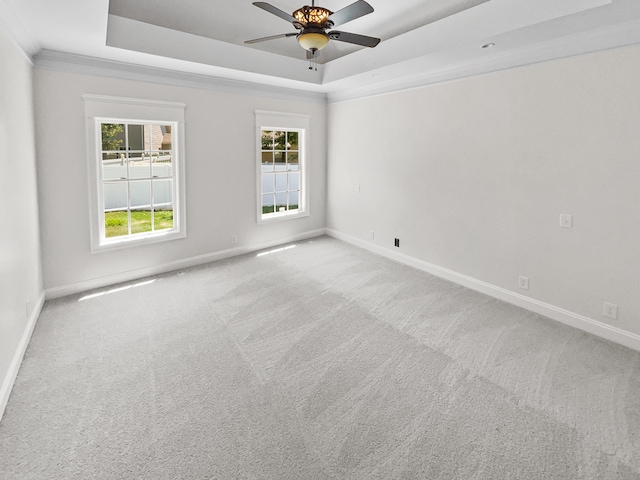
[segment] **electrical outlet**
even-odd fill
[[[230,242],[233,244],[237,244],[237,236],[233,235],[230,238]]]
[[[603,315],[606,317],[613,319],[617,319],[617,314],[618,306],[615,304],[604,302],[603,305]]]
[[[394,246],[399,248],[400,244],[400,240],[397,238],[395,238],[394,241]]]
[[[359,193],[360,193],[360,185],[358,185],[360,184],[356,185],[356,192]]]
[[[524,290],[529,290],[529,277],[519,276],[518,283],[519,288],[523,289]]]
[[[561,214],[560,217],[560,227],[565,228],[572,228],[572,215],[570,214]]]
[[[375,237],[374,231],[369,231],[369,239],[373,240]]]

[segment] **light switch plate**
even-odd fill
[[[572,228],[572,223],[573,223],[571,214],[561,214],[560,217],[560,227],[565,228]]]
[[[603,305],[603,315],[608,318],[615,319],[617,319],[617,310],[618,308],[616,304],[613,304],[608,302],[604,302]]]

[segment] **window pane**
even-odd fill
[[[171,145],[172,141],[171,136],[171,126],[149,124],[144,126],[143,133],[144,131],[144,145],[142,149],[154,151],[167,150],[171,149]]]
[[[288,169],[292,171],[296,171],[299,170],[299,156],[298,152],[288,152],[287,155],[287,165]]]
[[[172,176],[173,172],[173,161],[171,151],[160,151],[152,157],[152,173],[154,177],[168,177]]]
[[[130,124],[127,126],[128,138],[128,144],[127,149],[130,150],[139,150],[137,151],[145,150],[144,133],[144,126],[139,124]]]
[[[151,204],[151,181],[147,180],[148,181],[140,181],[130,182],[130,205],[131,209],[142,207],[149,207]]]
[[[275,194],[276,200],[276,212],[286,211],[287,203],[287,193],[277,193]]]
[[[273,152],[262,152],[262,172],[271,171],[273,171],[274,167],[273,163],[274,159],[273,156]]]
[[[92,226],[91,243],[96,250],[113,246],[114,240],[122,240],[136,234],[132,245],[154,242],[153,235],[136,235],[142,232],[152,233],[156,231],[166,238],[178,238],[182,234],[179,215],[172,215],[183,207],[179,203],[186,195],[181,187],[183,179],[178,177],[181,158],[176,148],[181,136],[181,115],[175,108],[159,105],[153,109],[159,113],[160,119],[149,118],[145,112],[147,102],[129,102],[124,118],[113,117],[108,113],[111,108],[103,106],[104,100],[85,99],[85,115],[99,119],[93,125],[95,134],[90,136],[93,161],[92,176],[89,186],[92,198],[96,199],[91,206],[91,217],[99,221]],[[271,150],[271,172],[274,172],[273,161],[274,135],[272,131],[265,136]],[[97,115],[87,113],[100,107],[104,109]]]
[[[102,153],[102,177],[104,180],[123,179],[127,179],[127,160],[125,152],[120,153]]]
[[[291,190],[299,190],[300,186],[300,173],[298,172],[289,172],[289,184],[288,189]]]
[[[257,193],[262,196],[262,212],[264,221],[268,221],[273,217],[284,216],[288,210],[293,210],[295,214],[303,208],[299,205],[304,188],[302,184],[305,158],[302,149],[306,139],[304,130],[296,127],[298,119],[293,116],[291,129],[284,126],[272,130],[267,127],[262,127],[258,132],[261,136],[260,166],[261,180],[261,190]],[[267,119],[256,113],[256,118],[259,122],[264,121],[263,125],[269,125]],[[270,215],[273,211],[277,215]]]
[[[275,170],[278,171],[285,171],[287,167],[286,166],[286,153],[284,152],[275,152]]]
[[[263,214],[272,213],[274,212],[274,197],[273,193],[268,195],[263,195],[262,198],[262,212]]]
[[[261,138],[262,150],[272,150],[273,148],[273,133],[275,132],[271,131],[263,130],[262,133]]]
[[[173,203],[173,198],[172,179],[162,179],[158,180],[153,180],[153,201],[154,205],[169,204]]]
[[[265,194],[274,192],[275,180],[275,175],[273,174],[263,174],[262,177],[262,193],[266,193]]]
[[[128,213],[126,209],[124,210],[105,212],[105,237],[109,238],[118,236],[129,235],[128,226]]]
[[[287,173],[278,173],[274,176],[276,176],[275,186],[276,188],[275,192],[282,192],[287,190]]]
[[[150,152],[142,152],[138,153],[131,152],[129,155],[129,178],[151,178],[151,173]]]
[[[147,209],[135,210],[131,209],[131,234],[144,233],[152,231],[152,212]]]
[[[156,231],[159,230],[172,229],[174,224],[173,215],[173,205],[166,205],[164,206],[155,208],[154,215],[154,228]]]
[[[274,148],[276,150],[285,150],[286,146],[286,139],[285,132],[280,131],[276,131],[275,133],[274,131],[274,143],[275,141]]]
[[[299,208],[299,192],[290,192],[288,193],[289,205],[289,210],[294,210]]]
[[[163,135],[161,146],[160,149],[163,150],[171,150],[172,148],[173,140],[172,133],[172,127],[171,125],[161,126]]]
[[[298,132],[287,132],[287,148],[290,150],[298,150]]]
[[[124,150],[125,148],[124,124],[101,123],[102,149],[103,151]]]
[[[128,205],[127,184],[125,181],[120,183],[105,183],[103,188],[104,202],[104,210],[121,209],[126,209]]]

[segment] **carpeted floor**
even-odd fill
[[[325,236],[258,255],[254,254],[46,303],[0,426],[0,475],[1,479],[427,479],[640,479],[640,354]]]

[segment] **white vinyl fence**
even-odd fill
[[[152,203],[157,206],[173,204],[172,163],[150,162],[131,162],[128,168],[128,173],[126,163],[121,165],[121,160],[114,160],[112,164],[103,164],[104,198],[105,210],[126,209],[128,203],[126,199],[130,198],[130,205],[132,209],[143,209],[148,208]],[[129,178],[127,182],[117,182],[115,181]]]

